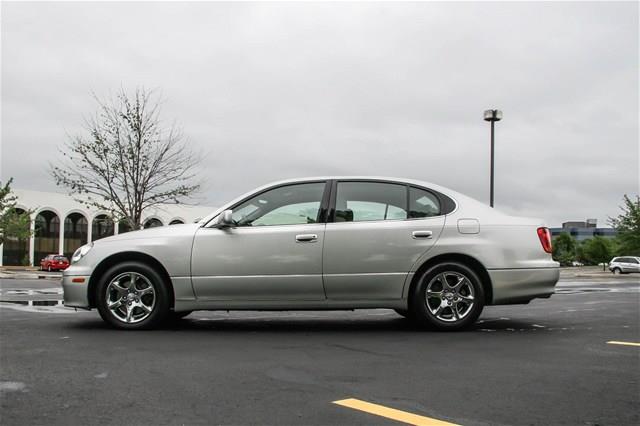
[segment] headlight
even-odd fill
[[[93,246],[93,242],[90,243],[82,246],[75,251],[71,259],[72,264],[77,262],[89,252]]]

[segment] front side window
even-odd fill
[[[320,208],[325,186],[325,182],[310,183],[282,186],[262,193],[242,203],[234,208],[232,217],[238,226],[266,226],[318,223]]]
[[[406,187],[402,185],[376,182],[338,182],[337,187],[334,222],[350,222],[406,219],[407,194]]]

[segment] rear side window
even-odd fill
[[[335,222],[353,222],[364,221],[397,220],[406,219],[407,194],[406,186],[396,184],[373,182],[338,182],[337,187],[336,199]]]
[[[411,187],[409,191],[409,211],[408,218],[421,218],[441,215],[441,209],[440,202],[434,194],[425,190]]]

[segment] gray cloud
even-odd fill
[[[623,193],[639,193],[638,111],[638,3],[236,3],[4,3],[2,11],[2,180],[14,175],[17,187],[58,191],[45,170],[68,133],[78,132],[83,118],[96,109],[89,92],[104,96],[118,89],[141,85],[161,89],[164,98],[163,115],[167,121],[177,120],[194,146],[208,152],[201,174],[208,183],[202,196],[211,206],[268,181],[297,176],[332,174],[371,174],[419,178],[448,186],[482,200],[488,200],[488,125],[481,120],[484,108],[502,108],[506,117],[497,127],[496,206],[508,212],[543,217],[554,226],[567,219],[597,218],[602,225],[608,216],[617,214]]]

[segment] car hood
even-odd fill
[[[104,238],[96,241],[96,243],[104,243],[128,240],[136,240],[154,238],[158,238],[176,236],[193,235],[201,225],[196,223],[192,224],[182,224],[163,226],[128,232]]]

